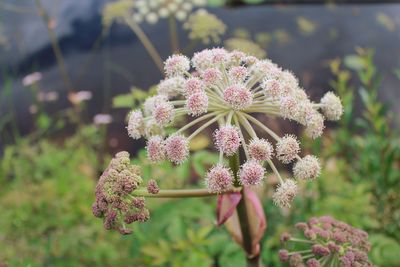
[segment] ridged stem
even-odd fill
[[[241,230],[243,243],[243,248],[246,254],[246,263],[247,267],[260,267],[259,255],[252,255],[252,240],[251,231],[250,227],[251,227],[249,215],[246,202],[248,201],[246,197],[244,187],[241,190],[242,197],[238,204],[236,208],[237,213]],[[230,167],[234,174],[234,186],[239,188],[240,184],[238,173],[240,164],[239,152],[229,158],[229,163]]]

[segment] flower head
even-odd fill
[[[265,174],[265,170],[263,166],[258,162],[254,160],[250,160],[243,164],[240,171],[239,176],[241,184],[246,185],[257,185],[261,183],[263,179]]]
[[[215,192],[219,193],[222,192],[232,186],[233,180],[233,176],[232,171],[228,168],[221,164],[217,164],[219,165],[214,166],[207,172],[205,181],[206,185],[206,186],[210,192]]]
[[[189,154],[188,140],[182,135],[173,135],[169,137],[168,137],[165,142],[165,147],[167,158],[172,162],[176,164],[180,164],[184,162],[187,158]]]
[[[292,202],[295,196],[297,195],[298,189],[296,181],[289,179],[287,179],[280,184],[276,190],[273,196],[273,202],[280,207],[285,207],[290,208]]]
[[[228,156],[235,154],[240,145],[240,139],[239,132],[237,128],[233,126],[222,126],[222,127],[216,130],[214,135],[215,143],[216,147],[223,153]]]
[[[107,230],[113,229],[117,230],[122,234],[127,234],[131,233],[131,230],[125,227],[125,224],[129,224],[135,221],[143,222],[149,219],[149,211],[145,208],[144,199],[133,197],[130,194],[137,189],[142,182],[139,166],[131,165],[128,152],[123,151],[116,154],[110,163],[108,167],[101,176],[96,187],[96,191],[95,193],[96,199],[92,206],[93,213],[95,217],[103,218],[104,226]]]
[[[143,105],[142,113],[135,113],[131,129],[136,130],[134,137],[144,136],[148,139],[147,148],[150,161],[159,161],[165,158],[176,164],[184,162],[189,156],[189,145],[193,138],[204,132],[211,132],[216,128],[213,135],[216,149],[220,152],[219,160],[207,173],[205,178],[207,187],[213,192],[221,192],[234,183],[246,186],[261,184],[268,166],[279,180],[279,185],[273,197],[274,202],[281,207],[289,207],[297,192],[297,184],[293,179],[283,179],[274,164],[275,159],[287,165],[297,159],[294,169],[295,179],[315,179],[321,171],[318,162],[313,156],[300,157],[300,144],[296,136],[292,135],[279,136],[262,121],[263,117],[273,116],[294,121],[306,127],[306,133],[313,138],[320,136],[324,128],[324,117],[318,110],[323,109],[325,116],[332,118],[324,111],[327,106],[332,107],[332,102],[325,99],[323,103],[316,104],[310,100],[295,75],[288,70],[284,70],[268,59],[261,59],[237,50],[230,52],[222,48],[213,48],[196,52],[191,59],[181,55],[175,55],[168,58],[165,63],[166,78],[158,84],[158,94],[147,99]],[[238,175],[234,176],[232,171],[224,165],[224,158],[236,155],[240,151],[244,151],[244,159]],[[175,127],[167,130],[172,133],[163,142],[164,129],[169,126]],[[272,144],[275,143],[275,154]],[[331,102],[328,106],[325,102]],[[176,132],[170,131],[176,128]]]
[[[128,135],[134,139],[139,139],[141,136],[143,132],[143,127],[144,125],[142,112],[139,110],[133,110],[129,115],[127,130],[128,130]]]
[[[151,162],[157,162],[161,161],[165,159],[165,150],[164,141],[162,137],[157,135],[150,137],[147,142],[147,146],[146,146],[148,158]]]
[[[272,158],[273,154],[273,147],[271,143],[264,139],[260,139],[256,138],[258,139],[252,139],[249,144],[248,146],[248,150],[250,158],[260,161],[264,161],[269,160]]]
[[[370,249],[370,244],[368,241],[368,234],[361,230],[353,227],[343,222],[337,220],[329,216],[324,216],[317,218],[312,218],[307,222],[303,222],[296,224],[302,227],[296,227],[298,230],[298,234],[285,240],[285,246],[290,247],[292,250],[283,249],[278,253],[281,261],[286,262],[288,259],[287,255],[296,255],[296,263],[301,265],[292,265],[295,266],[304,265],[304,261],[310,267],[321,266],[320,263],[325,262],[331,258],[336,258],[339,262],[339,266],[349,267],[354,266],[373,266],[369,260],[367,254]],[[340,236],[340,239],[334,236]]]
[[[293,168],[294,177],[298,179],[304,179],[302,180],[308,179],[312,180],[318,177],[320,173],[321,169],[318,158],[312,155],[308,155],[303,158],[297,161]]]
[[[322,98],[321,100],[322,110],[325,116],[328,120],[335,120],[333,121],[339,120],[343,113],[343,107],[340,100],[336,95],[331,92],[327,92]]]

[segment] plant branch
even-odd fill
[[[156,194],[152,194],[147,191],[148,190],[144,188],[140,188],[136,190],[134,190],[131,194],[131,196],[139,196],[153,198],[181,198],[202,197],[206,197],[215,196],[221,194],[228,194],[238,192],[240,192],[241,188],[239,187],[235,187],[233,188],[228,190],[218,194],[219,193],[210,192],[206,189],[169,189],[161,190]]]

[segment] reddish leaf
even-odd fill
[[[237,192],[229,194],[225,194],[218,196],[217,209],[217,222],[218,226],[219,226],[225,223],[233,214],[239,202],[242,197],[240,193],[238,192]]]

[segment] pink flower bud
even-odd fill
[[[189,78],[185,83],[184,92],[185,96],[190,96],[194,94],[204,92],[204,85],[203,81],[198,78],[194,77],[193,78]]]
[[[222,74],[220,70],[216,68],[211,68],[207,69],[203,72],[202,77],[207,86],[215,85],[220,81],[222,80]]]
[[[148,159],[152,162],[157,162],[161,161],[165,159],[165,150],[163,138],[160,136],[153,136],[148,139],[146,149],[147,149]]]
[[[323,97],[321,100],[322,110],[324,114],[328,120],[332,120],[334,121],[339,120],[343,113],[343,107],[340,98],[331,92],[327,92]]]
[[[294,180],[288,179],[279,185],[273,196],[273,202],[278,206],[282,208],[285,207],[290,208],[292,202],[297,193],[298,189],[297,188],[297,184]]]
[[[242,85],[237,84],[235,85],[230,86],[224,90],[223,94],[223,98],[227,104],[228,104],[234,109],[238,110],[242,110],[248,107],[252,104],[253,100],[253,95],[251,91],[249,89]]]
[[[298,179],[304,179],[302,180],[308,179],[312,180],[317,178],[319,176],[321,169],[318,158],[312,155],[308,155],[301,159],[301,160],[297,161],[293,168],[294,177]]]
[[[202,92],[198,93],[196,93],[187,98],[186,104],[186,108],[189,110],[188,114],[193,116],[197,116],[203,113],[206,113],[208,108],[208,97],[206,93]]]
[[[165,126],[170,123],[173,119],[174,113],[174,107],[171,103],[167,102],[161,102],[156,105],[153,111],[153,115],[155,120],[161,127]]]
[[[273,147],[271,143],[264,139],[260,139],[256,138],[258,139],[252,139],[249,144],[248,147],[249,156],[253,159],[260,161],[265,161],[272,158],[273,152]]]
[[[210,169],[207,174],[206,177],[205,182],[207,187],[210,192],[215,192],[219,193],[224,191],[231,187],[233,180],[233,176],[231,170],[221,164],[218,164]]]
[[[214,134],[215,144],[219,151],[222,151],[225,155],[230,156],[236,153],[236,152],[240,145],[240,137],[239,132],[237,128],[233,126],[222,126],[222,127],[216,130]]]
[[[248,70],[246,67],[240,66],[235,66],[231,68],[228,73],[230,79],[236,83],[239,83],[244,82],[248,75]]]
[[[241,184],[248,186],[251,185],[259,185],[263,179],[264,177],[265,171],[262,165],[260,165],[257,161],[253,160],[250,160],[243,164],[240,170],[239,176]]]
[[[144,128],[143,121],[143,116],[141,111],[139,110],[134,110],[136,111],[132,111],[129,115],[128,126],[127,125],[128,135],[134,139],[139,139],[141,136],[143,132],[143,126]]]
[[[176,164],[180,164],[184,162],[187,158],[189,154],[188,140],[183,136],[181,135],[173,135],[166,139],[165,143],[165,147],[167,158],[172,162]]]
[[[186,56],[180,55],[173,55],[168,58],[165,62],[164,69],[167,76],[176,76],[181,75],[190,70],[190,61]]]
[[[297,139],[294,135],[286,135],[277,142],[276,148],[277,158],[281,161],[286,164],[291,162],[292,160],[296,158],[297,154],[300,152],[300,148],[299,143]]]

